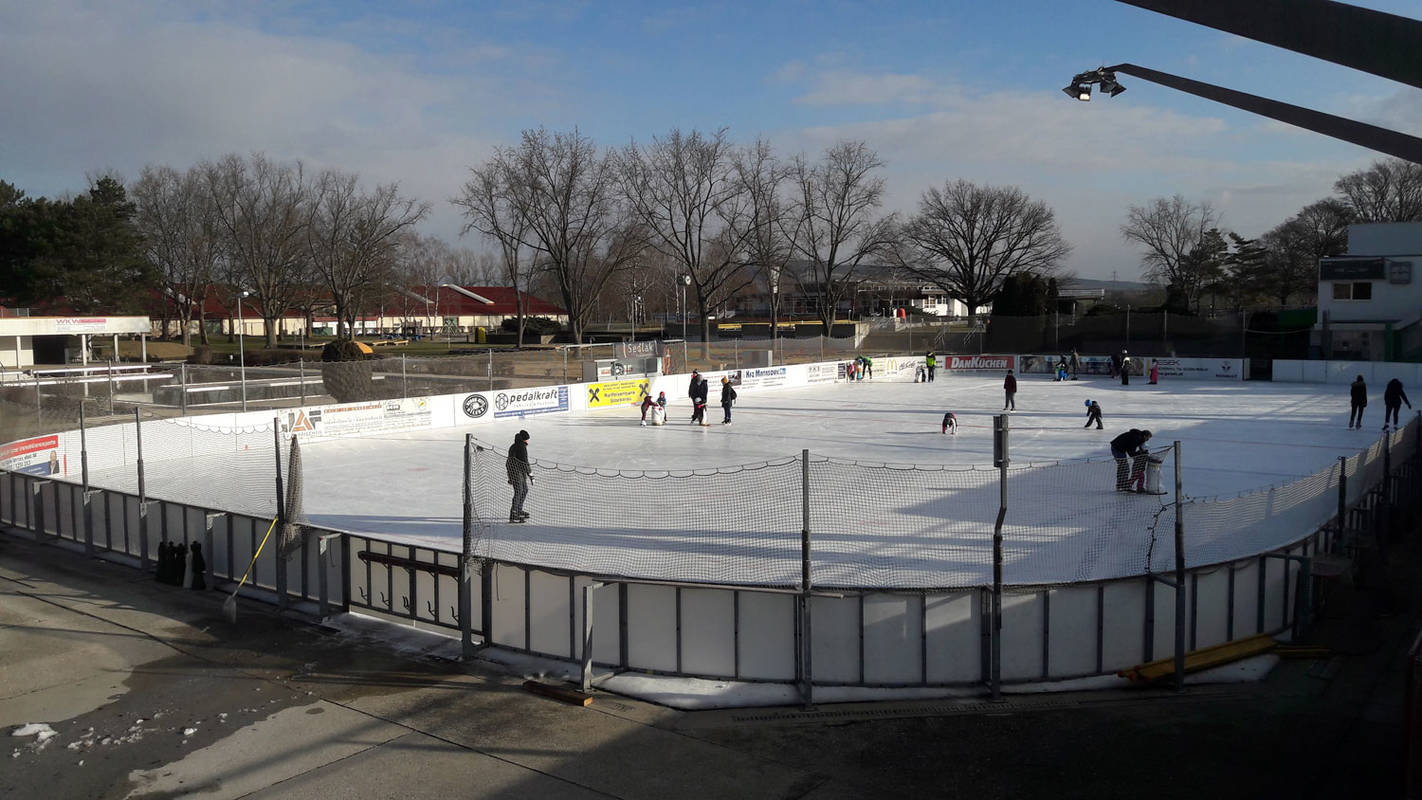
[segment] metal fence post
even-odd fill
[[[1334,552],[1345,545],[1346,533],[1347,475],[1346,471],[1347,461],[1347,456],[1339,456],[1339,480],[1337,504],[1337,531],[1333,546]]]
[[[1173,444],[1175,462],[1174,467],[1175,513],[1174,527],[1175,549],[1175,649],[1174,657],[1175,687],[1176,692],[1184,690],[1184,679],[1186,647],[1185,643],[1186,635],[1185,615],[1186,609],[1184,531],[1181,501],[1182,495],[1181,460],[1181,442],[1177,439]]]
[[[180,411],[182,415],[187,416],[187,377],[186,362],[180,363]]]
[[[406,354],[402,353],[401,356],[402,386],[402,397],[409,397],[407,373]],[[492,357],[492,350],[491,352],[491,359]]]
[[[462,491],[463,521],[459,592],[458,599],[462,657],[468,659],[474,657],[475,649],[472,642],[473,624],[472,618],[473,520],[472,476],[473,470],[473,434],[466,434],[464,446],[463,481]],[[489,632],[485,630],[484,634],[487,641]]]
[[[135,406],[134,411],[137,453],[136,465],[137,472],[140,566],[145,572],[149,567],[148,506],[146,498],[145,469],[144,464],[140,409]]]
[[[113,361],[111,358],[107,365],[107,379],[109,395],[109,412],[111,416],[115,414],[115,388],[113,368]]]
[[[993,584],[991,610],[990,692],[992,701],[1001,701],[1002,592],[1003,582],[1003,549],[1002,528],[1007,510],[1007,474],[1010,461],[1009,452],[1009,420],[1007,415],[999,414],[994,416],[994,451],[996,465],[999,469],[1000,495],[1000,504],[994,527],[993,540]]]
[[[488,375],[489,391],[494,390],[493,358],[493,352],[491,347],[488,351],[488,360],[487,371]]]
[[[279,417],[273,417],[273,428],[275,475],[277,529],[278,537],[274,552],[277,605],[279,610],[285,610],[288,606],[288,578],[286,540],[288,534],[282,471],[283,473]]]
[[[809,449],[802,449],[802,492],[801,581],[802,587],[799,599],[800,635],[800,654],[799,658],[802,700],[806,708],[813,704],[813,687],[811,601],[812,580],[811,567],[811,540],[809,490]]]
[[[304,369],[304,358],[298,358],[300,403],[303,407],[306,403],[306,395]]]
[[[81,440],[81,465],[82,499],[81,507],[84,518],[83,523],[85,535],[85,554],[93,555],[94,543],[93,518],[91,510],[86,426],[85,405],[81,399],[79,414],[79,420]]]
[[[583,638],[581,668],[581,688],[584,693],[591,691],[593,658],[593,639],[594,629],[593,616],[595,592],[605,584],[598,582],[593,582],[584,587],[583,600]]]
[[[40,377],[36,375],[34,376],[35,384],[35,394],[36,400],[35,413],[36,431],[40,432],[44,431],[42,413],[42,395]]]

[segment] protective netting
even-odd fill
[[[532,515],[526,522],[513,522],[505,450],[482,445],[471,473],[477,520],[478,556],[592,573],[691,582],[795,587],[801,584],[803,511],[809,508],[811,583],[818,587],[923,589],[983,585],[992,582],[992,535],[999,502],[998,469],[870,463],[811,456],[807,471],[800,457],[734,467],[660,472],[634,472],[580,467],[533,460],[533,481],[523,507]],[[1009,512],[1005,528],[1005,580],[1017,584],[1061,583],[1138,574],[1147,569],[1159,530],[1169,543],[1174,523],[1160,496],[1115,491],[1116,464],[1109,460],[1027,465],[1008,470]]]
[[[220,425],[222,414],[207,418],[146,420],[142,422],[142,453],[146,493],[150,499],[180,502],[216,510],[231,511],[270,519],[276,514],[277,447],[285,471],[289,444],[274,437],[272,425],[248,426]],[[85,435],[90,467],[90,486],[138,494],[138,435],[135,424],[117,424],[88,429]],[[70,433],[64,453],[70,465],[63,480],[80,482],[78,435]]]
[[[526,523],[508,523],[513,492],[506,473],[506,449],[480,445],[471,476],[477,522],[492,531],[478,546],[478,556],[598,574],[685,581],[782,586],[797,585],[800,577],[801,465],[796,458],[723,468],[661,471],[624,471],[559,464],[535,459],[532,464],[533,480],[523,507],[532,515]]]

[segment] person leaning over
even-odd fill
[[[1146,454],[1145,444],[1152,436],[1152,431],[1133,428],[1113,439],[1110,444],[1111,455],[1116,461],[1116,491],[1130,491],[1130,483],[1132,476],[1132,470],[1128,460],[1134,461],[1138,457]]]

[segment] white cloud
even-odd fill
[[[0,157],[8,175],[32,194],[57,194],[81,186],[85,170],[105,165],[133,177],[149,162],[181,167],[226,153],[262,151],[279,160],[302,159],[312,166],[336,166],[360,173],[368,182],[399,180],[404,190],[436,204],[435,232],[453,239],[459,227],[440,206],[457,190],[464,167],[483,158],[494,142],[481,121],[513,106],[558,105],[545,88],[510,95],[507,82],[477,72],[477,61],[500,58],[499,50],[471,48],[462,55],[476,70],[455,76],[422,73],[404,58],[372,53],[345,42],[299,34],[278,35],[231,22],[172,22],[182,15],[145,7],[48,3],[14,5],[0,16],[0,107],[6,110]]]
[[[858,87],[877,86],[910,110],[916,99],[930,98],[932,111],[870,121],[815,127],[776,135],[777,144],[787,152],[803,151],[814,154],[840,139],[865,139],[887,162],[888,209],[911,213],[925,188],[960,178],[991,185],[1015,185],[1052,206],[1075,250],[1067,266],[1086,277],[1107,277],[1115,270],[1123,280],[1139,276],[1139,256],[1122,240],[1118,229],[1130,205],[1178,192],[1195,201],[1208,200],[1222,212],[1226,226],[1246,236],[1256,236],[1284,220],[1306,204],[1328,195],[1337,176],[1367,164],[1369,156],[1342,145],[1327,158],[1291,160],[1282,154],[1261,161],[1257,151],[1278,143],[1278,132],[1267,124],[1237,122],[1235,116],[1195,116],[1136,102],[1070,102],[1055,92],[970,92],[959,86],[936,86],[926,79],[900,80],[906,76],[864,76],[862,80],[837,72],[807,78],[818,92],[834,77],[840,87],[857,87],[841,93],[840,102],[849,104],[863,95]]]

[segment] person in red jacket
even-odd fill
[[[1004,382],[1005,400],[1004,411],[1015,411],[1015,395],[1017,391],[1017,382],[1012,369],[1008,369]]]

